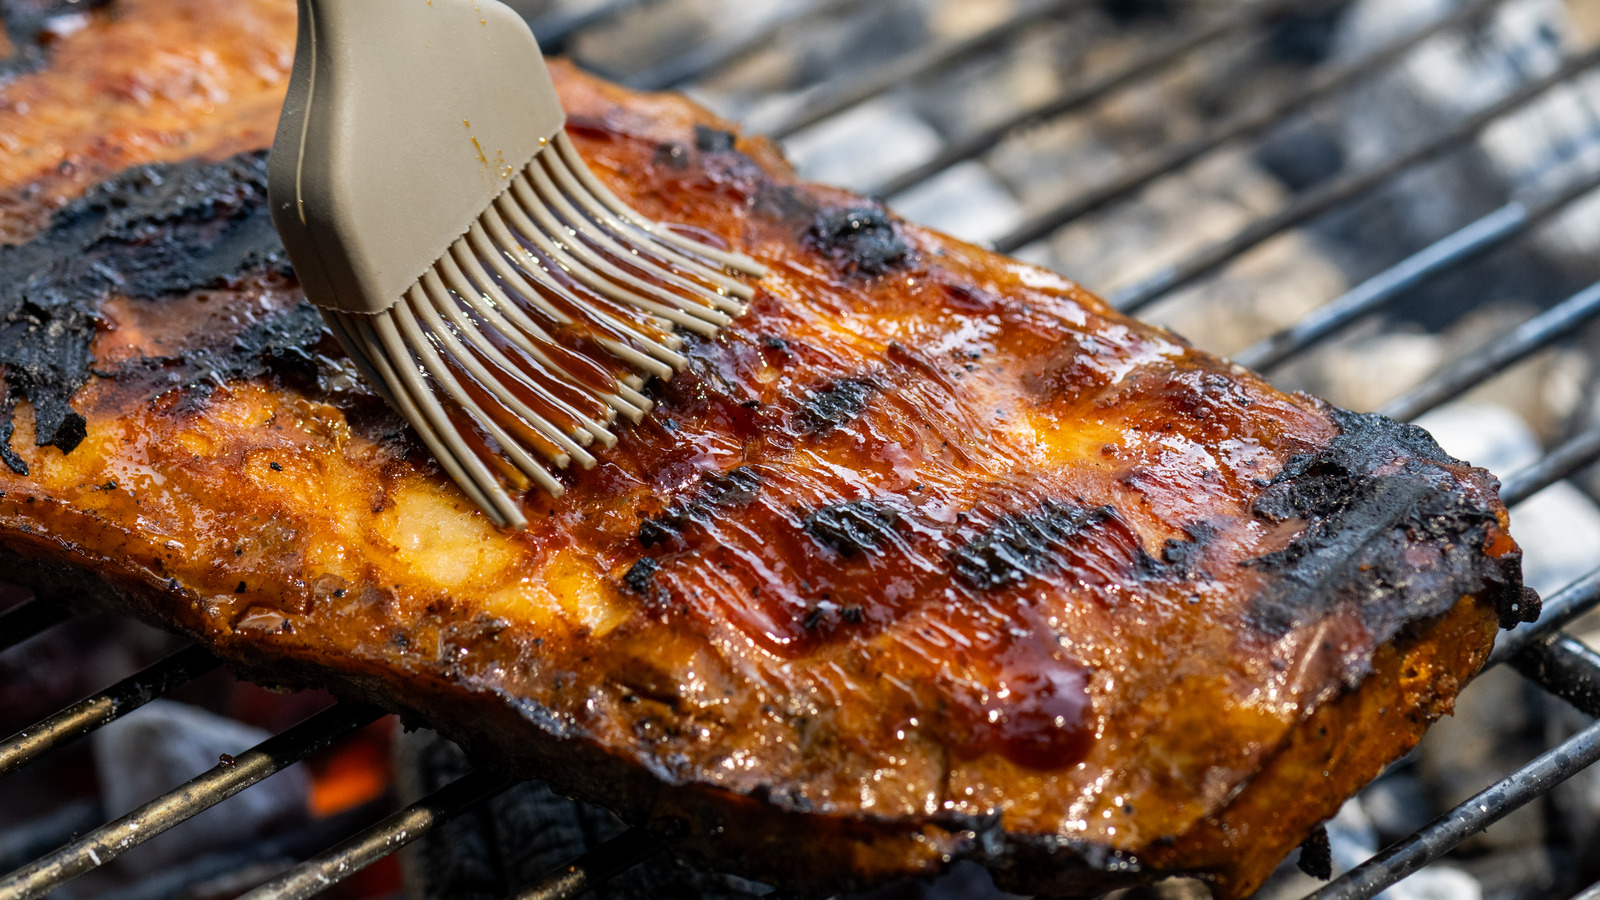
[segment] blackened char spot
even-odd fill
[[[890,506],[876,500],[858,500],[824,506],[810,513],[804,521],[805,530],[823,544],[845,557],[853,557],[864,551],[874,550],[892,535],[894,527],[899,522],[899,513]]]
[[[830,433],[854,420],[865,410],[868,400],[876,390],[876,386],[866,379],[845,379],[833,383],[817,391],[807,399],[796,413],[795,421],[801,433],[822,435]]]
[[[1311,877],[1326,881],[1332,877],[1332,853],[1330,841],[1325,825],[1319,827],[1300,846],[1297,864],[1301,871]]]
[[[29,474],[29,468],[24,460],[15,452],[10,443],[14,428],[13,418],[15,402],[9,395],[0,395],[0,459],[16,474],[25,476]]]
[[[1254,514],[1268,521],[1304,520],[1305,530],[1287,547],[1247,563],[1278,577],[1251,602],[1252,619],[1264,632],[1276,636],[1347,606],[1356,608],[1368,632],[1381,643],[1410,623],[1445,613],[1465,594],[1481,595],[1496,604],[1503,628],[1536,618],[1540,607],[1522,588],[1520,551],[1492,560],[1482,550],[1490,529],[1497,524],[1494,510],[1460,490],[1459,476],[1444,467],[1458,465],[1421,429],[1379,416],[1329,409],[1342,433],[1320,452],[1292,458],[1253,505]],[[1357,664],[1345,677],[1361,678],[1364,664]]]
[[[736,135],[730,132],[709,127],[703,124],[695,124],[695,141],[697,149],[706,153],[714,153],[727,152],[734,149],[737,141]]]
[[[754,500],[763,480],[759,472],[751,468],[742,466],[725,472],[713,472],[703,477],[701,489],[695,503],[702,508],[731,508],[745,505]]]
[[[629,568],[623,577],[624,584],[633,592],[643,595],[649,592],[655,575],[659,569],[659,563],[653,557],[642,557]]]
[[[872,276],[881,275],[906,262],[910,256],[910,249],[888,216],[880,209],[872,207],[850,207],[825,210],[820,213],[804,236],[805,241],[825,254],[847,273]]]
[[[985,590],[994,590],[1022,583],[1027,579],[1044,573],[1052,564],[1056,546],[1066,543],[1085,530],[1110,519],[1115,513],[1107,507],[1089,508],[1051,500],[1037,513],[1006,515],[984,532],[950,554],[957,575],[971,586]]]
[[[258,320],[234,338],[229,352],[223,353],[211,348],[203,349],[188,360],[188,370],[216,376],[216,380],[235,380],[255,378],[269,373],[312,380],[318,372],[310,349],[321,339],[324,329],[323,318],[310,303],[301,303]]]
[[[47,60],[47,42],[45,38],[55,21],[64,16],[83,13],[106,5],[110,0],[0,0],[0,22],[10,45],[10,54],[0,58],[0,84],[17,76],[42,69]]]
[[[27,244],[0,247],[0,358],[11,403],[25,397],[34,405],[37,441],[70,452],[85,437],[85,421],[69,406],[69,399],[89,378],[92,342],[100,303],[113,293],[148,300],[220,285],[278,263],[283,252],[267,211],[265,153],[256,151],[220,162],[150,165],[133,168],[93,188],[55,213],[48,227]],[[304,311],[291,326],[264,325],[275,334],[304,344],[308,333]],[[241,338],[264,353],[273,342],[264,334]]]
[[[756,498],[763,480],[760,472],[752,468],[743,466],[724,472],[713,472],[702,476],[699,485],[689,498],[675,503],[663,514],[644,520],[636,537],[641,545],[647,548],[658,546],[678,538],[689,523],[721,509],[737,508],[748,504]]]
[[[1181,577],[1188,577],[1194,574],[1196,566],[1206,547],[1215,537],[1217,533],[1215,526],[1205,522],[1196,522],[1185,527],[1186,539],[1169,539],[1164,542],[1161,554],[1161,562],[1170,568],[1171,572]]]

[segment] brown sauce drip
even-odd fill
[[[1057,770],[1084,759],[1094,739],[1092,709],[1088,693],[1089,669],[1079,664],[1063,659],[1046,644],[1043,636],[1036,634],[1011,645],[998,655],[998,667],[986,681],[992,688],[980,692],[953,691],[946,694],[947,708],[958,751],[969,757],[992,751],[1022,766],[1040,770]]]

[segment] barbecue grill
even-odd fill
[[[1294,38],[1293,28],[1314,29],[1338,11],[1328,0],[1173,4],[1156,25],[1122,22],[1142,4],[1055,0],[972,4],[999,15],[958,34],[876,49],[827,78],[808,77],[803,59],[788,66],[786,93],[735,97],[705,87],[771,48],[801,45],[807,36],[851,34],[870,46],[850,16],[885,15],[914,3],[855,4],[845,0],[751,4],[765,10],[660,58],[605,49],[625,46],[628,23],[668,21],[680,0],[602,0],[586,3],[522,3],[548,53],[568,50],[581,63],[637,88],[688,88],[750,120],[776,140],[794,140],[904,90],[966,66],[1000,65],[1042,28],[1092,19],[1131,49],[1105,64],[1088,59],[1052,95],[1035,98],[948,135],[914,162],[860,187],[895,202],[960,168],[1003,155],[1008,143],[1056,126],[1191,65],[1210,65],[1223,47]],[[1408,30],[1358,52],[1324,59],[1256,102],[1222,110],[1180,138],[1121,158],[1114,169],[1057,203],[1023,207],[990,241],[999,250],[1047,260],[1050,237],[1105,210],[1142,202],[1145,191],[1220,153],[1257,148],[1291,122],[1363,89],[1435,42],[1477,33],[1491,17],[1522,0],[1470,0],[1436,7]],[[1476,151],[1485,132],[1563,91],[1573,91],[1600,66],[1600,46],[1563,51],[1553,65],[1526,72],[1497,96],[1432,131],[1425,128],[1374,164],[1345,166],[1291,194],[1279,207],[1111,291],[1114,304],[1129,312],[1186,302],[1253,252],[1293,230],[1362,214],[1372,199],[1432,163]],[[1504,249],[1528,242],[1600,190],[1600,169],[1568,165],[1562,178],[1537,184],[1391,263],[1286,327],[1231,355],[1236,361],[1272,375],[1377,315],[1403,314],[1429,288]],[[379,710],[340,703],[311,717],[148,803],[0,877],[0,899],[38,897],[379,719]],[[1470,837],[1600,760],[1600,723],[1588,726],[1434,821],[1317,890],[1309,900],[1367,899],[1438,859]],[[246,894],[252,898],[308,898],[480,805],[512,784],[502,776],[474,770]],[[1531,683],[1590,716],[1600,716],[1600,655],[1563,629],[1600,604],[1600,567],[1546,597],[1542,618],[1501,636],[1489,665],[1508,664]],[[1600,314],[1600,283],[1563,298],[1407,390],[1381,411],[1399,419],[1414,419],[1474,389],[1543,350],[1570,340]],[[0,742],[0,777],[17,771],[48,752],[105,725],[220,666],[206,650],[182,650]],[[673,836],[630,830],[514,895],[524,900],[574,897],[670,845]],[[1600,427],[1580,428],[1533,464],[1503,475],[1506,505],[1514,507],[1600,459]],[[0,614],[0,652],[59,625],[73,615],[54,598],[30,600]],[[1579,894],[1600,899],[1599,882]]]

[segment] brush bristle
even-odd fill
[[[563,132],[523,170],[467,231],[391,308],[374,316],[324,310],[329,325],[358,366],[413,426],[447,473],[501,527],[523,528],[527,521],[506,488],[522,492],[537,486],[557,497],[565,490],[551,470],[597,463],[587,448],[614,446],[616,417],[637,423],[652,409],[641,389],[651,377],[667,378],[686,364],[678,328],[711,336],[741,313],[754,291],[723,269],[759,276],[766,270],[753,260],[690,240],[638,215],[612,194],[589,171]]]

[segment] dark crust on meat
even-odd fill
[[[983,861],[1012,889],[1084,894],[1182,871],[1207,877],[1224,897],[1243,896],[1348,795],[1413,743],[1487,657],[1497,619],[1527,617],[1495,482],[1402,426],[1281,394],[1251,374],[1120,316],[1071,283],[908,225],[857,197],[793,181],[770,146],[740,138],[684,100],[626,94],[556,64],[571,133],[598,172],[645,213],[689,225],[774,266],[746,317],[715,340],[689,339],[687,370],[656,390],[657,413],[570,485],[562,502],[528,496],[529,532],[497,534],[452,490],[392,415],[356,382],[266,242],[227,238],[259,231],[257,156],[228,157],[271,133],[269,115],[245,112],[237,122],[167,109],[168,120],[212,122],[193,148],[199,192],[162,193],[137,219],[152,245],[222,253],[234,262],[183,273],[149,300],[81,281],[79,307],[95,319],[93,376],[60,362],[84,436],[37,447],[38,402],[17,405],[11,451],[31,474],[0,469],[0,568],[53,594],[87,593],[204,642],[248,677],[379,703],[457,739],[483,762],[537,775],[643,822],[682,821],[685,855],[819,892],[934,872],[955,857]],[[276,0],[238,0],[200,16],[209,0],[130,0],[117,22],[277,22],[247,39],[285,56],[294,34]],[[107,250],[29,207],[40,242],[22,255]],[[89,161],[172,159],[165,143]],[[233,45],[216,48],[219,84],[246,59]],[[98,26],[56,58],[91,59]],[[147,45],[129,42],[116,64],[138,66]],[[138,275],[139,253],[115,263]],[[1367,568],[1340,568],[1349,551]]]
[[[113,294],[145,300],[188,294],[202,288],[225,286],[282,265],[283,252],[266,207],[266,153],[257,151],[212,164],[198,162],[140,166],[114,176],[54,213],[44,231],[20,246],[0,246],[0,361],[7,389],[0,408],[0,456],[17,474],[27,474],[26,467],[9,445],[12,432],[11,409],[23,398],[34,404],[37,444],[71,452],[85,436],[85,419],[68,401],[91,378],[90,344],[97,333],[101,305]],[[231,345],[205,354],[138,361],[146,373],[158,368],[168,385],[204,388],[231,379],[252,378],[293,359],[304,372],[323,327],[313,308],[303,303],[286,315],[259,321]]]
[[[1338,606],[1354,607],[1368,630],[1383,642],[1411,623],[1441,615],[1467,593],[1493,601],[1504,629],[1539,618],[1539,598],[1522,587],[1520,550],[1491,561],[1480,550],[1498,525],[1497,510],[1456,487],[1464,464],[1445,453],[1425,430],[1374,414],[1359,414],[1329,407],[1342,432],[1320,451],[1292,458],[1254,503],[1254,514],[1274,523],[1298,518],[1311,524],[1290,546],[1252,561],[1252,565],[1277,576],[1252,602],[1256,623],[1272,635],[1326,617]],[[1440,559],[1424,567],[1408,555],[1419,544],[1443,548]],[[1359,663],[1346,672],[1347,681],[1357,682],[1366,674]]]

